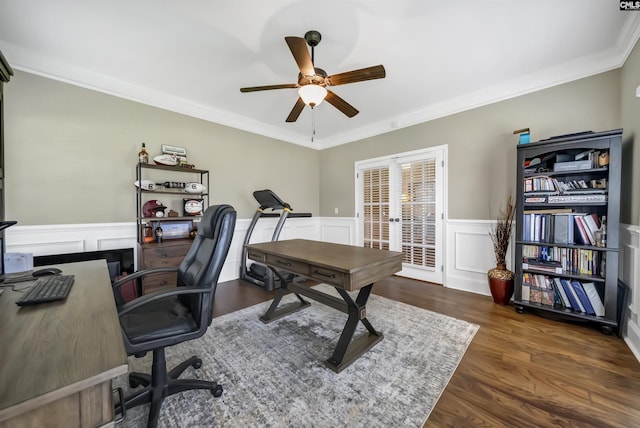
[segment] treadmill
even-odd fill
[[[266,266],[256,262],[247,267],[247,250],[245,246],[250,243],[251,236],[256,225],[261,218],[273,218],[278,217],[279,219],[272,235],[271,241],[277,241],[287,218],[311,217],[311,213],[292,213],[293,210],[289,204],[283,201],[270,189],[254,191],[253,195],[259,205],[248,228],[247,233],[244,240],[241,261],[240,274],[240,279],[245,280],[263,288],[267,291],[271,291],[282,286],[278,277]],[[283,275],[287,282],[293,281],[296,275],[290,274]]]

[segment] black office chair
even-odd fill
[[[188,367],[200,368],[203,362],[195,355],[168,372],[166,368],[165,347],[200,337],[205,333],[213,318],[214,297],[219,276],[229,249],[235,227],[236,211],[230,205],[218,205],[207,208],[202,217],[197,234],[190,249],[179,267],[141,270],[113,284],[126,350],[128,354],[140,357],[149,351],[153,352],[152,374],[129,373],[129,385],[134,388],[142,384],[145,388],[124,399],[125,409],[151,402],[147,426],[156,427],[162,402],[166,396],[192,389],[208,389],[216,397],[222,396],[223,388],[217,382],[191,379],[178,379],[179,375]],[[118,291],[119,287],[131,280],[137,280],[148,274],[177,271],[177,287],[173,289],[158,290],[125,303]],[[117,403],[116,411],[121,412],[122,403]]]

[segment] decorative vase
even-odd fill
[[[508,270],[504,264],[499,264],[494,268],[489,270],[487,274],[490,290],[495,303],[503,305],[507,305],[512,297],[514,290],[514,273]]]

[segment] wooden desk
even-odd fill
[[[277,289],[276,296],[270,307],[260,320],[268,323],[311,305],[300,296],[303,295],[348,314],[348,318],[332,356],[324,363],[333,370],[339,372],[384,338],[381,332],[376,331],[366,317],[366,304],[374,282],[401,270],[402,253],[323,242],[297,239],[245,245],[250,259],[267,265],[281,280],[282,288]],[[293,283],[287,283],[278,270],[282,270],[320,281],[333,286],[341,296],[342,300],[304,285]],[[299,301],[279,308],[282,297],[289,291],[295,293]],[[362,322],[368,332],[352,341],[358,322]],[[355,302],[348,292],[359,290]]]
[[[114,418],[113,396],[110,380],[128,371],[127,358],[105,260],[57,265],[66,274],[75,274],[75,281],[66,300],[19,308],[15,302],[21,294],[6,286],[0,297],[0,427],[94,427],[112,423]],[[15,283],[16,290],[28,286],[29,282]]]

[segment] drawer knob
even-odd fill
[[[159,255],[161,256],[159,257],[163,258],[167,258],[169,256],[165,253],[163,253]]]
[[[289,262],[280,260],[277,260],[276,263],[283,266],[287,266],[288,267],[293,265]]]

